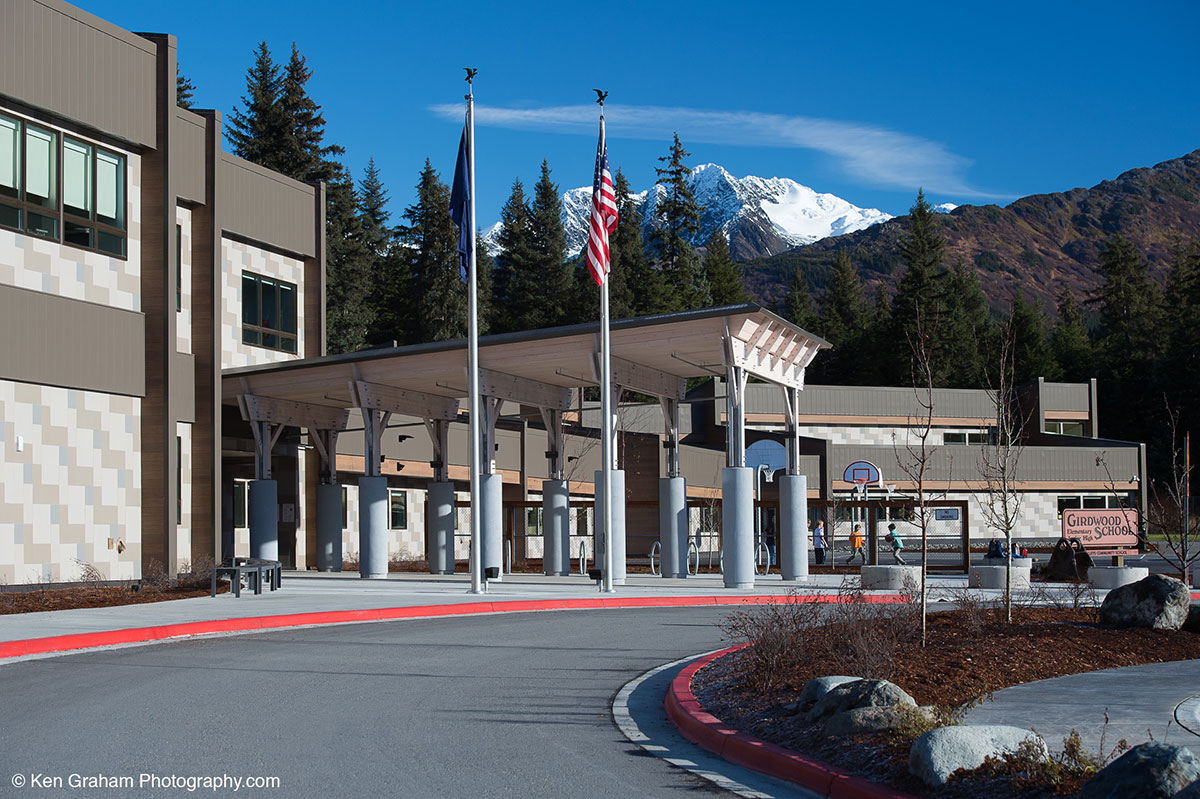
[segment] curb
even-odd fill
[[[602,609],[781,604],[794,601],[820,603],[838,602],[837,594],[792,595],[767,595],[734,596],[591,598],[547,600],[508,600],[374,609],[329,611],[178,623],[151,627],[121,629],[0,642],[0,659],[91,649],[124,644],[144,643],[203,635],[309,627],[325,625],[513,612]],[[896,595],[870,595],[864,598],[871,603],[890,603],[900,601]]]
[[[668,716],[685,738],[725,759],[769,776],[789,781],[829,799],[917,799],[913,795],[841,771],[825,763],[735,730],[705,710],[691,691],[691,680],[700,669],[719,658],[748,646],[743,644],[698,658],[682,670],[671,683],[664,702]]]

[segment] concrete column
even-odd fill
[[[566,576],[570,575],[570,527],[569,488],[567,480],[546,480],[542,482],[543,502],[543,513],[542,520],[544,551],[543,555],[544,575]]]
[[[809,575],[807,522],[807,479],[805,475],[783,475],[779,480],[779,492],[780,508],[778,529],[779,562],[783,580],[796,581],[808,580]]]
[[[755,575],[754,554],[754,469],[746,467],[725,467],[722,476],[722,500],[723,522],[722,548],[724,585],[728,588],[753,588]]]
[[[504,560],[503,545],[503,479],[501,474],[480,474],[481,534],[482,553],[481,568],[497,567],[503,573]]]
[[[683,578],[687,577],[687,536],[688,532],[686,498],[686,480],[681,477],[668,477],[659,479],[659,510],[661,573],[662,577]]]
[[[612,583],[616,585],[625,583],[626,575],[626,546],[624,470],[611,470],[613,524],[612,528],[613,548],[613,568]],[[596,490],[594,505],[594,514],[595,524],[594,537],[597,568],[604,568],[604,548],[603,535],[604,525],[601,488],[602,472],[597,470],[594,474]]]
[[[250,557],[266,560],[278,560],[278,486],[275,480],[260,479],[249,482],[249,511]]]
[[[319,571],[330,572],[340,572],[342,568],[342,485],[335,483],[318,485],[316,497],[317,537],[317,566]]]
[[[384,475],[359,478],[359,569],[361,578],[378,579],[386,579],[388,572],[388,502],[387,479]]]
[[[455,570],[455,529],[456,517],[454,484],[450,482],[432,482],[427,487],[426,511],[429,528],[429,536],[427,557],[431,574],[453,574]]]

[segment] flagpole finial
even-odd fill
[[[469,86],[468,94],[464,96],[464,99],[471,100],[473,96],[473,80],[479,70],[472,68],[465,67],[463,68],[466,73],[466,77],[465,79]]]
[[[605,91],[598,89],[592,89],[597,93],[597,98],[596,102],[600,105],[602,109],[605,101],[609,93]]]

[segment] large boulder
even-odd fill
[[[1200,633],[1200,606],[1194,605],[1189,608],[1188,615],[1181,629],[1188,632],[1195,633]]]
[[[1189,588],[1180,580],[1155,573],[1139,581],[1110,591],[1105,598],[1100,610],[1100,623],[1118,627],[1144,627],[1156,629],[1179,630],[1187,619],[1190,603]]]
[[[1078,799],[1123,799],[1128,796],[1142,799],[1168,799],[1175,796],[1185,788],[1200,779],[1200,760],[1186,748],[1158,742],[1148,742],[1135,746],[1096,774],[1079,792]]]
[[[827,694],[832,689],[843,684],[860,680],[860,677],[840,676],[825,676],[812,679],[805,684],[798,698],[800,706],[809,706],[815,703]]]
[[[853,709],[834,714],[825,721],[823,729],[827,736],[842,736],[850,734],[888,732],[898,729],[907,721],[917,715],[932,718],[932,710],[900,704],[886,707],[865,707]]]
[[[983,765],[988,758],[1000,758],[1007,754],[1020,754],[1024,744],[1040,757],[1048,757],[1048,749],[1043,739],[1031,730],[1011,726],[995,725],[968,726],[963,725],[937,728],[926,733],[916,740],[911,748],[908,767],[910,772],[929,785],[944,785],[958,769],[973,770]]]
[[[1173,797],[1173,799],[1200,799],[1200,779],[1182,790]]]
[[[827,692],[813,707],[809,712],[807,718],[810,723],[821,721],[835,714],[858,708],[873,707],[888,707],[898,705],[916,706],[915,700],[906,692],[898,686],[885,680],[857,680],[838,685]]]

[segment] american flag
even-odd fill
[[[618,222],[618,213],[607,153],[603,123],[602,118],[595,168],[590,229],[588,247],[588,265],[592,276],[597,285],[603,285],[610,270],[610,262],[609,235],[616,230]]]

